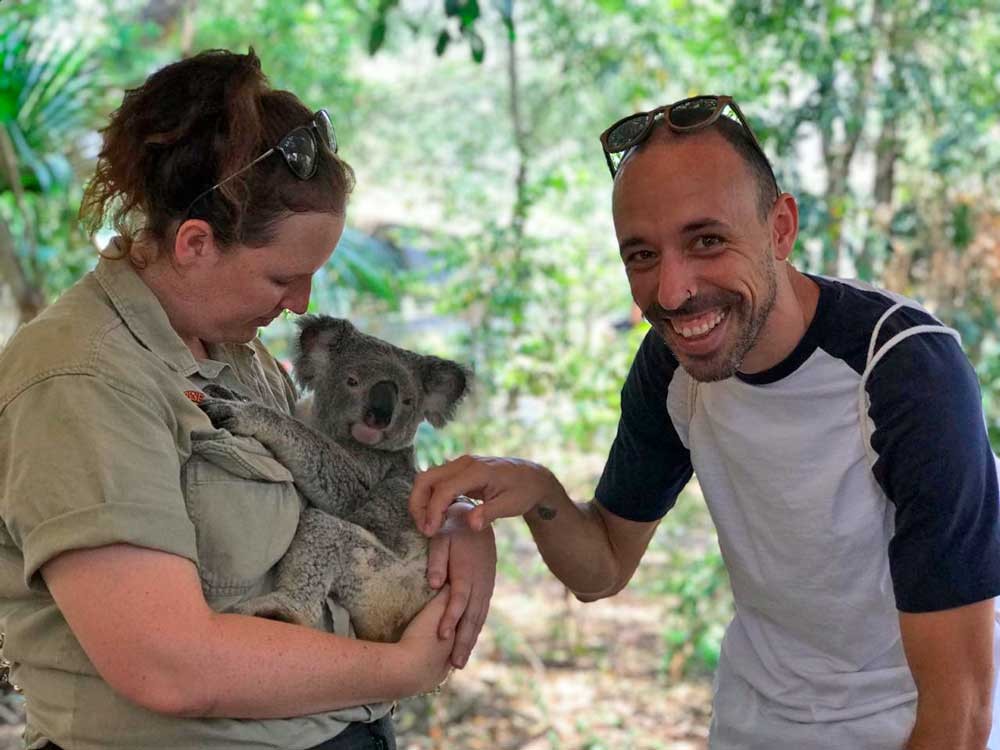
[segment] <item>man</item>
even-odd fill
[[[787,263],[799,229],[796,201],[778,189],[765,154],[730,97],[697,97],[625,118],[601,137],[613,179],[613,213],[621,255],[634,299],[651,325],[623,387],[620,426],[593,502],[574,504],[546,468],[516,459],[465,457],[424,473],[414,487],[410,509],[427,534],[435,532],[451,499],[462,493],[485,501],[470,517],[475,527],[504,516],[523,515],[549,568],[584,602],[611,595],[628,583],[657,525],[692,474],[696,472],[713,517],[733,587],[736,614],[726,633],[718,668],[710,744],[713,749],[982,750],[989,734],[994,642],[994,599],[1000,592],[1000,534],[997,464],[988,444],[976,378],[953,333],[914,303],[863,284],[804,275]]]

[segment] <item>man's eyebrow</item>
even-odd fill
[[[688,234],[700,231],[709,228],[728,228],[727,224],[721,220],[709,217],[705,217],[686,223],[680,230],[682,234]]]

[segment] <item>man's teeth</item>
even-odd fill
[[[681,322],[674,320],[670,321],[673,329],[684,338],[689,338],[703,335],[716,327],[725,317],[725,311],[717,311],[699,320]]]

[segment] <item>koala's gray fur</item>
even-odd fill
[[[321,315],[302,318],[294,369],[299,382],[313,391],[309,424],[258,403],[232,400],[232,394],[216,385],[204,388],[211,397],[200,403],[216,427],[260,440],[289,471],[309,506],[302,513],[292,544],[278,565],[275,591],[239,605],[235,611],[314,626],[321,622],[323,603],[329,593],[349,611],[359,638],[396,642],[409,621],[435,593],[426,584],[427,539],[416,529],[406,506],[416,471],[413,446],[415,432],[424,418],[437,428],[447,423],[470,383],[470,373],[454,362],[411,352],[360,332],[348,321]]]

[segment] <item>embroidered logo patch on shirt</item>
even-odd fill
[[[199,404],[205,400],[206,396],[203,392],[196,390],[187,390],[183,392],[187,398],[196,404]]]

